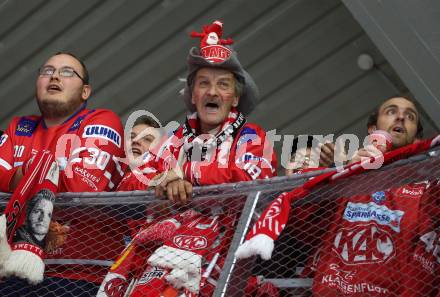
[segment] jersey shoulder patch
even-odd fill
[[[78,130],[80,128],[81,124],[86,117],[90,114],[91,114],[96,110],[87,110],[87,112],[78,116],[70,127],[69,126],[68,132],[72,132]]]
[[[26,117],[21,117],[18,121],[15,131],[15,135],[20,136],[24,136],[31,137],[33,133],[38,125],[39,119],[34,119]]]

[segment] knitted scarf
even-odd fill
[[[168,168],[175,168],[175,161],[182,169],[184,162],[197,161],[204,161],[211,158],[211,154],[225,142],[232,141],[240,129],[246,122],[245,116],[234,108],[232,108],[227,118],[223,123],[220,130],[216,135],[204,134],[200,134],[200,123],[196,112],[193,113],[187,116],[186,122],[178,128],[172,137],[170,137],[157,153],[153,152],[157,157],[167,161],[170,164],[167,164]],[[173,158],[169,155],[171,154]]]
[[[382,156],[374,157],[348,165],[341,171],[333,171],[325,173],[307,181],[301,186],[289,192],[283,193],[278,197],[268,206],[252,228],[248,233],[245,242],[236,250],[236,257],[239,259],[247,258],[258,254],[263,260],[270,260],[274,246],[274,241],[278,239],[286,224],[290,213],[291,203],[305,197],[314,189],[318,186],[328,183],[350,176],[361,173],[369,169],[369,164],[377,162],[379,158],[383,158],[383,166],[398,160],[403,159],[422,152],[440,143],[440,135],[432,139],[422,141],[399,148],[386,153]]]
[[[170,218],[150,223],[139,230],[131,242],[117,259],[102,283],[97,295],[98,297],[141,296],[173,296],[179,292],[184,292],[188,297],[201,295],[205,296],[207,290],[211,292],[213,288],[209,280],[214,268],[219,265],[221,256],[225,250],[232,234],[219,231],[222,227],[232,231],[236,216],[207,216],[193,210],[188,210]]]
[[[31,165],[23,167],[26,171],[17,188],[10,199],[3,214],[0,218],[0,274],[3,276],[10,276],[14,275],[18,277],[23,278],[34,284],[42,281],[45,267],[43,262],[44,252],[51,214],[53,209],[53,204],[58,188],[59,169],[53,155],[47,151],[37,152],[31,160]],[[47,232],[42,235],[41,232]]]

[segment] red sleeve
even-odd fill
[[[13,144],[13,138],[15,134],[15,129],[17,124],[18,118],[14,118],[14,120],[10,124],[7,129],[2,136],[0,136],[0,188],[0,192],[9,192],[9,185],[11,180],[15,173],[16,169],[14,166],[13,153],[14,155]]]
[[[402,271],[406,275],[402,284],[403,290],[401,296],[435,296],[435,292],[438,292],[438,284],[440,280],[440,198],[440,186],[437,180],[430,183],[429,189],[423,194],[418,212],[418,219],[414,224],[413,229],[417,230],[416,234],[414,251],[408,251],[409,255],[409,265],[404,265]]]
[[[123,127],[118,116],[114,113],[108,110],[97,110],[82,122],[78,134],[75,135],[77,142],[72,144],[66,166],[60,177],[61,182],[60,186],[62,191],[67,192],[88,192],[109,191],[116,188],[124,173],[123,170],[124,164],[119,163],[119,159],[124,157]],[[69,133],[65,136],[69,137]]]
[[[267,139],[266,134],[260,127],[254,124],[246,124],[240,131],[234,140],[225,159],[221,147],[217,152],[216,160],[207,164],[203,162],[186,162],[183,168],[186,176],[193,184],[204,185],[228,183],[253,180],[273,177],[276,173],[277,165],[275,153],[273,149],[273,144]],[[229,161],[222,163],[222,159]]]

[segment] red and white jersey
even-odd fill
[[[9,184],[17,168],[25,164],[39,150],[49,150],[55,155],[61,167],[59,192],[84,192],[107,191],[112,190],[119,182],[123,175],[123,171],[117,159],[124,157],[123,138],[123,128],[118,116],[111,111],[102,109],[90,110],[83,105],[81,109],[60,125],[47,128],[41,116],[28,116],[14,118],[0,140],[0,191],[9,192]]]
[[[320,248],[315,274],[313,289],[314,294],[318,296],[432,296],[437,290],[436,286],[440,272],[439,245],[439,231],[438,218],[440,214],[439,202],[434,201],[439,199],[439,189],[437,181],[415,183],[374,193],[370,195],[360,195],[352,197],[342,197],[337,201],[338,207]]]

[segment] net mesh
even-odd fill
[[[153,198],[151,193],[140,192],[89,194],[64,194],[57,200],[52,219],[50,245],[46,245],[46,269],[44,282],[38,285],[31,285],[17,278],[3,278],[0,283],[0,296],[279,296],[437,296],[439,289],[440,241],[440,185],[436,182],[440,172],[440,158],[437,151],[316,188],[309,195],[293,203],[288,223],[277,241],[271,259],[266,262],[257,257],[236,261],[234,253],[249,229],[268,205],[283,192],[299,186],[316,173],[253,182],[197,188],[195,197],[189,205],[177,205]],[[4,196],[3,207],[8,199]]]

